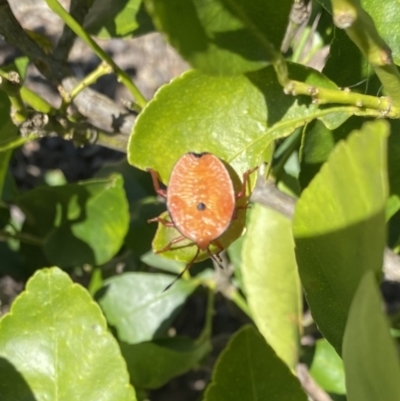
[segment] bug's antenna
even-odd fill
[[[197,258],[199,254],[200,250],[200,248],[197,248],[197,251],[195,255],[192,259],[178,275],[174,279],[163,291],[164,292],[171,288],[173,284],[177,281],[182,278],[183,274],[191,267]]]

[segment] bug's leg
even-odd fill
[[[172,240],[163,248],[154,252],[157,254],[170,250],[172,246],[173,245],[187,238],[183,237],[185,236],[180,236]]]
[[[162,197],[166,198],[167,197],[167,193],[165,189],[161,189],[159,183],[159,174],[154,170],[150,168],[148,168],[147,171],[150,172],[152,179],[153,185],[156,193]]]
[[[216,240],[212,242],[219,248],[219,250],[216,254],[212,254],[209,248],[209,246],[206,250],[210,258],[222,269],[224,269],[223,264],[222,266],[223,261],[221,257],[220,258],[220,253],[224,250],[223,246],[217,241]]]
[[[163,291],[164,292],[168,290],[174,283],[180,279],[187,270],[189,270],[196,260],[199,254],[200,250],[200,248],[197,248],[197,251],[195,255],[192,259],[178,275]]]
[[[258,166],[254,168],[246,171],[243,175],[242,182],[242,187],[240,191],[236,194],[236,199],[239,199],[245,196],[246,194],[246,186],[251,184],[250,183],[249,178],[250,174],[251,174],[258,169]]]
[[[148,223],[157,222],[162,224],[167,227],[175,227],[174,223],[163,218],[159,217],[155,217],[147,220]]]

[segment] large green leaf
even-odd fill
[[[139,10],[142,0],[114,0],[110,2],[109,0],[95,0],[88,13],[85,18],[84,25],[85,29],[90,33],[102,38],[119,37],[123,37],[130,36],[138,27],[138,23],[135,17]]]
[[[274,139],[289,135],[298,127],[316,118],[323,118],[326,124],[334,125],[344,121],[336,114],[344,108],[321,109],[306,97],[296,98],[284,94],[272,66],[258,72],[232,77],[215,77],[204,75],[197,71],[188,71],[162,88],[137,118],[128,148],[128,159],[129,163],[143,170],[149,167],[159,172],[162,182],[167,183],[172,168],[180,156],[188,152],[211,152],[229,164],[240,177],[247,170],[258,165],[261,156]],[[313,85],[330,88],[336,88],[335,84],[316,71],[298,64],[290,64],[289,69],[290,76]],[[326,120],[328,115],[334,116],[331,121]]]
[[[40,270],[28,283],[25,291],[15,301],[9,314],[3,317],[0,322],[0,392],[2,401],[89,400],[117,400],[136,401],[135,393],[130,385],[125,363],[115,340],[109,332],[103,315],[86,290],[71,281],[67,275],[57,268]]]
[[[293,371],[298,361],[299,330],[302,310],[301,299],[301,292],[295,257],[291,221],[276,211],[255,204],[252,211],[242,252],[242,272],[249,305],[253,319],[262,334],[277,354]]]
[[[23,231],[36,236],[43,241],[43,250],[47,260],[62,267],[70,267],[86,263],[96,265],[104,263],[116,254],[121,246],[128,229],[129,219],[128,206],[124,190],[122,176],[114,175],[106,179],[92,180],[79,183],[55,187],[39,187],[23,195],[17,202],[27,216]]]
[[[165,384],[174,377],[182,374],[199,364],[211,349],[211,344],[207,338],[201,339],[201,341],[195,341],[189,338],[175,337],[155,340],[150,342],[145,342],[137,344],[132,344],[120,343],[122,353],[127,363],[129,372],[133,386],[141,388],[158,388]]]
[[[243,0],[171,0],[167,1],[159,0],[147,0],[145,3],[156,27],[167,34],[168,40],[179,51],[182,56],[196,68],[207,73],[220,75],[239,74],[245,72],[257,70],[267,65],[276,59],[286,28],[291,5],[291,1],[286,0],[276,3],[254,0],[250,2]],[[273,17],[274,23],[270,24]]]
[[[371,272],[366,272],[359,285],[351,306],[343,340],[343,357],[346,374],[347,397],[348,401],[377,401],[391,401],[400,399],[400,366],[398,356],[398,351],[390,335],[387,319],[382,312],[382,305],[375,278]]]
[[[340,355],[343,334],[350,304],[360,280],[365,271],[371,270],[377,274],[381,271],[385,241],[385,209],[387,197],[386,156],[386,145],[389,128],[388,122],[382,120],[365,124],[361,130],[353,132],[346,142],[340,142],[330,156],[327,162],[302,194],[297,204],[294,219],[294,231],[296,246],[296,253],[300,276],[313,317],[324,336]]]
[[[287,366],[277,356],[272,348],[266,343],[264,338],[251,326],[246,326],[234,335],[220,356],[215,366],[212,381],[205,392],[204,401],[256,401],[260,400],[277,401],[306,401],[307,397],[301,389],[300,384],[292,374]]]
[[[152,340],[165,334],[171,323],[189,295],[193,292],[199,283],[197,280],[179,280],[169,290],[163,291],[173,281],[173,276],[165,274],[135,273],[125,273],[105,280],[103,288],[97,294],[97,299],[110,325],[116,328],[119,340],[131,344]]]

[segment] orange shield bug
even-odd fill
[[[190,152],[182,156],[176,163],[172,170],[167,190],[160,188],[158,172],[149,168],[152,178],[154,187],[157,194],[166,198],[167,208],[171,221],[158,217],[148,220],[148,222],[158,222],[168,227],[174,227],[181,234],[169,242],[164,248],[155,250],[155,253],[160,253],[170,250],[173,245],[187,239],[197,246],[197,250],[194,256],[187,264],[185,268],[166,289],[182,276],[185,271],[190,268],[199,256],[200,251],[206,251],[212,259],[218,262],[219,254],[224,249],[218,240],[231,224],[232,220],[236,218],[237,210],[245,207],[237,205],[237,200],[246,196],[246,187],[251,173],[255,171],[257,167],[243,173],[242,188],[236,193],[228,170],[222,161],[214,155],[206,152],[200,153]],[[219,250],[214,256],[209,249],[211,244],[216,246]]]

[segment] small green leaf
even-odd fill
[[[346,373],[347,401],[391,401],[400,399],[400,367],[397,349],[390,334],[387,320],[382,311],[382,302],[377,287],[376,281],[372,272],[366,272],[359,285],[351,305],[344,335],[343,346],[343,359]]]
[[[194,291],[198,284],[198,280],[179,280],[170,288],[166,291],[163,290],[173,281],[173,276],[165,274],[141,273],[125,273],[104,281],[104,286],[97,294],[98,301],[110,325],[116,328],[119,340],[131,344],[152,340],[164,334],[190,294]]]
[[[132,383],[136,387],[149,389],[158,388],[165,384],[173,378],[186,372],[199,364],[211,349],[211,345],[208,339],[204,339],[201,341],[195,341],[189,338],[178,337],[174,338],[168,338],[135,344],[120,343],[122,354],[127,362],[128,368]]]
[[[361,130],[353,132],[346,141],[338,144],[322,168],[302,194],[296,206],[294,221],[294,231],[297,261],[302,284],[314,319],[324,336],[340,355],[343,334],[351,301],[361,278],[365,272],[371,270],[377,274],[381,272],[386,233],[385,226],[385,210],[387,197],[386,148],[389,126],[386,121],[379,120],[365,124]]]
[[[300,322],[302,310],[301,292],[295,257],[291,221],[276,211],[254,204],[242,252],[242,272],[249,305],[253,319],[262,334],[281,359],[293,370],[298,362],[298,351]]]
[[[256,0],[249,2],[241,0],[210,1],[198,0],[146,0],[146,5],[156,27],[167,35],[169,41],[180,53],[184,58],[196,68],[206,73],[221,75],[239,74],[245,72],[257,70],[267,65],[276,59],[286,28],[291,5],[290,0],[283,0],[278,4]],[[271,18],[275,19],[274,24],[270,23]]]
[[[345,379],[345,374],[342,360],[338,355],[333,347],[329,343],[326,339],[320,339],[316,341],[316,347],[314,356],[310,370],[311,375],[319,386],[330,393],[342,394],[346,394]]]
[[[107,400],[136,401],[134,389],[130,386],[127,370],[116,341],[108,331],[106,322],[98,306],[94,303],[86,290],[71,281],[67,275],[57,268],[40,270],[28,283],[25,291],[15,301],[9,314],[5,315],[0,321],[0,392],[2,401],[47,400]]]
[[[128,228],[129,219],[128,206],[123,188],[122,176],[114,175],[107,179],[84,181],[80,183],[54,187],[39,187],[27,193],[20,198],[18,203],[27,216],[23,231],[36,236],[43,240],[43,250],[48,260],[53,263],[57,263],[62,267],[70,267],[86,263],[98,265],[106,262],[117,253],[121,246]]]
[[[85,18],[84,24],[84,28],[90,33],[104,39],[119,37],[126,37],[131,36],[134,31],[138,28],[138,23],[135,17],[139,10],[142,0],[115,0],[111,1],[105,0],[95,0],[88,13]]]
[[[277,356],[272,348],[266,343],[264,338],[251,326],[245,326],[232,337],[227,346],[220,356],[215,366],[212,381],[205,392],[204,401],[257,401],[261,400],[276,401],[306,401],[307,397],[296,378],[292,374],[287,366]]]

